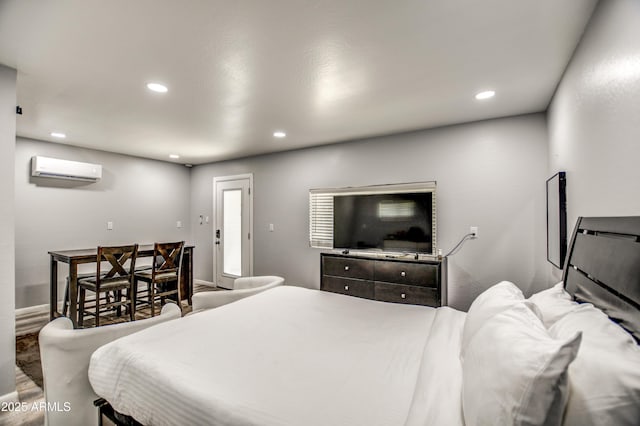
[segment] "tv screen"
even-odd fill
[[[433,254],[432,222],[433,196],[432,192],[420,192],[418,193],[406,193],[351,195],[335,195],[334,200],[334,225],[333,229],[334,243],[334,248],[343,249],[378,250],[392,252],[405,252]]]

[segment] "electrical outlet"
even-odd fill
[[[470,229],[469,233],[472,234],[472,238],[478,238],[478,227],[476,226],[471,226]]]

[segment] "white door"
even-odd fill
[[[252,198],[252,188],[253,178],[252,174],[234,176],[220,177],[214,178],[213,210],[214,214],[214,277],[216,285],[223,288],[232,289],[235,278],[243,276],[251,276],[253,271]]]

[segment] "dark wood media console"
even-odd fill
[[[447,305],[446,266],[446,259],[440,260],[412,260],[404,258],[378,257],[359,255],[350,255],[331,253],[321,253],[321,290],[381,301],[437,307]]]

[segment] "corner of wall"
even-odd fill
[[[15,190],[14,186],[16,121],[15,113],[16,103],[16,70],[0,64],[0,192],[3,201],[0,205],[0,290],[2,294],[0,301],[0,394],[3,398],[12,396],[16,389],[15,374],[15,220]]]

